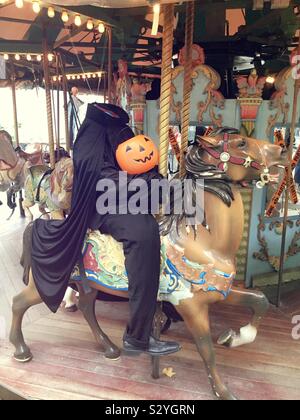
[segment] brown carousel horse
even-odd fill
[[[165,236],[162,240],[162,271],[160,293],[160,299],[172,303],[185,322],[193,337],[199,352],[205,364],[213,392],[219,399],[228,400],[236,399],[226,386],[218,373],[214,347],[210,332],[209,305],[221,302],[226,302],[231,305],[244,306],[252,309],[253,317],[248,325],[242,328],[238,334],[232,332],[226,333],[220,338],[219,343],[232,347],[252,343],[256,338],[259,325],[268,308],[268,301],[261,292],[233,288],[232,284],[236,270],[236,255],[241,243],[244,227],[244,211],[240,191],[240,183],[258,181],[260,186],[270,180],[269,169],[286,164],[287,154],[282,148],[267,142],[245,137],[230,129],[221,129],[199,139],[199,144],[192,147],[187,153],[186,160],[187,177],[195,182],[199,179],[204,179],[205,222],[196,226],[192,229],[187,229],[184,215],[165,216],[162,222],[162,232]],[[88,284],[93,292],[86,293],[82,278],[78,280],[76,268],[70,283],[76,283],[80,293],[79,306],[92,330],[107,359],[117,359],[120,355],[120,351],[101,329],[95,315],[95,302],[98,291],[104,292],[121,297],[127,297],[127,292],[112,288],[113,282],[120,282],[120,290],[125,269],[122,261],[122,248],[110,238],[95,231],[88,235],[86,245],[88,253],[84,261]],[[22,332],[22,321],[27,309],[42,302],[36,288],[30,267],[30,245],[31,237],[29,231],[24,239],[27,252],[25,264],[28,287],[13,300],[13,318],[10,336],[10,341],[17,348],[13,358],[20,362],[26,362],[32,360],[32,355],[24,340]],[[114,276],[110,277],[110,286],[106,275],[119,265]],[[88,268],[90,259],[93,259],[93,272],[90,278]]]

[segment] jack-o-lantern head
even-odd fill
[[[116,155],[117,161],[121,169],[131,175],[137,175],[145,173],[153,169],[158,165],[159,161],[159,153],[157,148],[154,142],[149,138],[143,135],[138,135],[121,144],[116,151]]]

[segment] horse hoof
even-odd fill
[[[217,342],[218,344],[226,347],[231,347],[234,339],[236,337],[236,333],[232,330],[231,329],[227,331],[220,336]]]
[[[214,394],[217,399],[221,401],[239,401],[239,399],[233,394],[232,394],[228,388],[224,386],[220,390],[214,389]]]
[[[111,361],[116,361],[120,360],[121,352],[118,348],[114,348],[116,349],[110,349],[105,352],[105,358]]]
[[[78,309],[77,305],[73,304],[75,305],[73,305],[69,307],[65,307],[65,311],[69,313],[74,313],[78,311]]]
[[[13,359],[19,363],[29,363],[33,358],[33,356],[30,352],[26,354],[19,354],[21,355],[14,354],[13,358],[15,358]]]

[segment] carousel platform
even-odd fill
[[[0,399],[76,400],[80,399],[139,400],[143,399],[192,400],[212,399],[204,367],[190,336],[183,323],[173,324],[166,337],[180,341],[184,348],[179,354],[164,358],[161,362],[161,369],[172,368],[176,375],[171,378],[164,375],[158,380],[152,379],[150,361],[148,357],[133,358],[123,357],[118,361],[114,362],[107,361],[99,351],[94,341],[89,329],[80,313],[68,314],[62,309],[56,315],[50,314],[44,306],[33,308],[25,320],[24,333],[34,355],[34,360],[28,364],[19,364],[11,358],[13,350],[7,339],[10,320],[10,304],[12,297],[22,289],[21,278],[22,271],[19,265],[22,232],[26,223],[16,214],[10,222],[1,222],[0,241]],[[300,399],[300,343],[292,339],[292,328],[291,319],[276,308],[272,308],[263,322],[258,339],[254,344],[234,350],[217,347],[217,356],[220,372],[231,389],[239,398],[249,400],[265,399],[286,400]],[[128,303],[97,302],[97,314],[103,329],[120,346],[128,312]],[[238,328],[248,322],[249,314],[243,310],[237,310],[228,306],[220,305],[212,309],[212,326],[214,339],[227,328]]]

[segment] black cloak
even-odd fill
[[[115,178],[120,170],[115,158],[115,152],[119,144],[133,137],[135,133],[128,127],[129,119],[127,113],[117,106],[105,104],[90,104],[88,108],[86,118],[79,131],[74,148],[74,179],[71,211],[67,219],[60,221],[52,220],[48,221],[39,219],[34,222],[32,240],[32,271],[36,286],[41,297],[51,311],[56,312],[62,302],[71,275],[74,267],[80,258],[86,233],[89,227],[100,228],[102,216],[96,214],[96,202],[97,196],[96,185],[99,180],[107,176]],[[159,177],[157,169],[141,176],[145,178]]]

